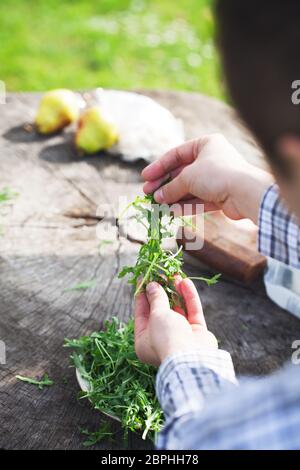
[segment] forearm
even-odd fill
[[[185,422],[187,418],[191,419],[195,413],[199,413],[222,391],[230,387],[235,387],[237,383],[231,358],[228,352],[215,349],[207,349],[177,354],[167,358],[161,366],[158,373],[156,391],[157,389],[157,395],[165,415],[166,420],[164,429],[158,437],[158,448],[180,448],[180,442],[176,442],[176,435],[174,435],[174,429],[175,421],[178,426],[178,420]]]

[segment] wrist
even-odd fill
[[[166,347],[162,348],[158,351],[158,355],[160,363],[162,363],[171,356],[184,354],[193,352],[206,351],[213,351],[218,350],[218,343],[214,335],[211,332],[208,336],[207,341],[202,341],[199,345],[199,342],[190,341],[185,343],[181,343],[166,345]]]
[[[245,165],[238,171],[233,174],[230,183],[229,193],[236,208],[241,217],[250,219],[257,225],[260,204],[263,194],[269,186],[274,183],[274,177],[268,172],[245,162]]]

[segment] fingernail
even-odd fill
[[[193,281],[188,278],[184,278],[182,282],[184,283],[182,284],[188,287],[194,286]]]
[[[155,198],[156,202],[161,203],[164,201],[163,191],[162,188],[161,188],[156,191],[155,190],[154,196],[154,200]]]
[[[147,288],[146,286],[147,293],[152,294],[156,291],[158,286],[157,287],[157,283],[153,282],[150,282],[147,286]]]

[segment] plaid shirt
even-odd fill
[[[261,253],[298,269],[300,266],[299,250],[300,242],[300,233],[298,221],[294,215],[289,213],[286,207],[279,197],[279,191],[278,186],[274,183],[264,194],[261,205],[259,215],[259,225],[258,248]]]
[[[157,448],[162,449],[183,449],[300,449],[300,372],[295,365],[291,364],[275,374],[266,378],[242,379],[238,386],[230,354],[222,350],[206,350],[201,349],[171,356],[165,360],[158,371],[156,387],[157,395],[165,415],[165,425],[157,439]],[[274,257],[293,266],[299,266],[298,248],[299,240],[299,229],[295,218],[289,214],[278,198],[278,189],[275,184],[266,191],[261,204],[259,219],[259,248],[265,255]]]

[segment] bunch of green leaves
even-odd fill
[[[70,347],[74,350],[71,356],[71,360],[83,379],[88,383],[88,391],[79,393],[81,398],[88,398],[96,409],[120,419],[126,434],[129,430],[136,432],[141,432],[144,440],[148,436],[152,439],[161,428],[163,421],[162,411],[155,395],[155,378],[156,368],[142,363],[137,359],[134,346],[134,325],[132,319],[126,324],[121,323],[118,319],[114,318],[110,321],[105,322],[103,331],[95,332],[88,336],[84,336],[78,339],[70,340],[66,339],[65,346]]]
[[[181,297],[177,292],[174,285],[175,276],[179,275],[183,278],[188,277],[183,270],[183,261],[182,246],[175,253],[162,247],[163,238],[168,238],[173,236],[171,229],[172,224],[174,221],[174,215],[169,211],[167,206],[156,204],[152,193],[143,197],[137,197],[132,203],[127,206],[126,210],[132,207],[137,211],[136,220],[146,228],[147,232],[147,240],[145,244],[141,246],[135,266],[125,266],[119,274],[119,279],[129,275],[129,279],[128,283],[133,285],[136,295],[144,288],[146,284],[152,281],[159,282],[163,287],[167,293],[171,306],[176,305],[183,306]],[[215,284],[220,276],[220,273],[210,278],[202,277],[194,277],[190,279],[197,279],[205,282],[209,285]],[[184,217],[178,218],[182,225],[190,225],[190,220],[185,221]]]

